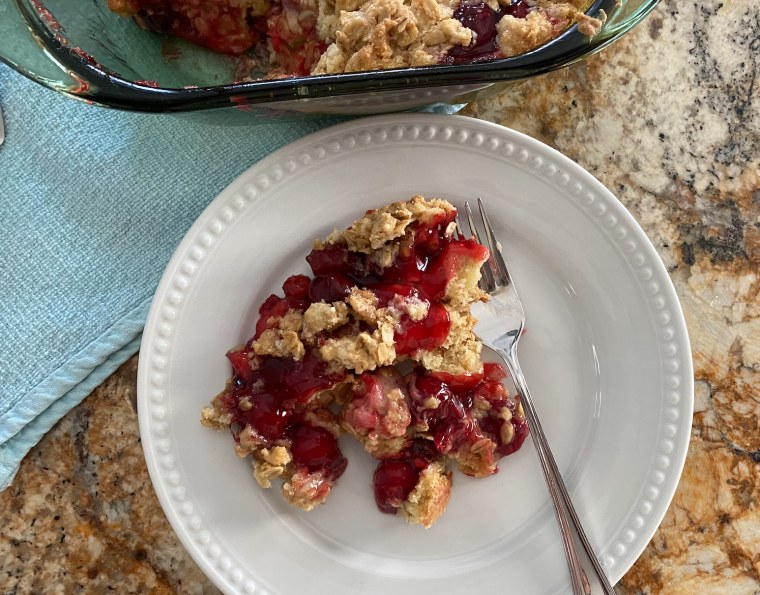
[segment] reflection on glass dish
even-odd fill
[[[301,49],[287,47],[291,40],[280,25],[265,32],[273,48],[278,45],[282,71],[301,72],[297,76],[272,76],[267,44],[253,44],[260,49],[234,56],[210,50],[176,37],[146,31],[108,9],[106,0],[9,0],[0,4],[0,59],[39,83],[75,97],[114,108],[158,112],[200,112],[223,107],[231,108],[217,119],[237,123],[259,122],[264,117],[283,118],[301,112],[366,113],[405,109],[441,101],[456,102],[461,95],[499,81],[515,81],[542,74],[578,61],[609,45],[641,20],[656,4],[658,0],[592,0],[585,13],[595,18],[603,13],[607,17],[599,32],[591,37],[582,31],[584,24],[572,24],[551,40],[530,51],[512,55],[500,47],[498,55],[488,56],[494,40],[483,43],[488,34],[465,45],[439,45],[447,54],[423,52],[425,65],[413,60],[405,69],[390,52],[385,70],[303,75],[308,61],[313,64],[317,55],[307,50],[304,37]],[[455,6],[439,8],[453,17],[444,20],[461,33],[464,22],[473,24],[472,32],[509,9],[521,15],[519,8],[501,8],[489,0],[488,4],[467,4],[454,19]],[[346,62],[340,70],[351,70],[362,54],[359,46],[353,51],[344,52],[336,64]],[[274,18],[272,26],[289,22],[287,14],[282,22]],[[479,61],[481,50],[488,59]]]

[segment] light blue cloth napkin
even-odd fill
[[[0,148],[0,491],[10,484],[24,455],[63,416],[139,349],[141,333],[155,288],[176,245],[205,206],[245,169],[272,151],[304,135],[340,120],[335,117],[318,116],[290,121],[272,120],[249,126],[226,127],[203,124],[181,116],[127,113],[86,105],[39,86],[0,64],[0,103],[5,117],[6,141]],[[454,112],[461,106],[438,106],[430,111]]]
[[[274,121],[248,127],[224,127],[200,124],[179,116],[126,113],[90,106],[52,92],[0,65],[0,99],[5,119],[6,141],[0,148],[0,489],[8,486],[23,456],[53,425],[139,348],[141,330],[158,280],[176,245],[203,208],[243,170],[276,148],[338,120],[324,117],[285,124]]]

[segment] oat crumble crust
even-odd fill
[[[480,262],[462,261],[439,297],[450,322],[445,340],[433,349],[416,349],[407,354],[396,353],[395,334],[402,320],[422,321],[428,316],[432,303],[415,295],[396,294],[383,305],[372,290],[353,286],[343,301],[314,301],[302,310],[294,307],[266,319],[266,327],[250,345],[252,353],[246,361],[252,370],[257,370],[266,356],[302,361],[310,354],[316,354],[330,373],[343,378],[330,388],[318,391],[296,407],[304,422],[323,429],[335,437],[345,432],[355,437],[369,454],[380,461],[400,454],[419,436],[425,437],[428,429],[424,424],[413,424],[406,381],[396,368],[400,364],[417,365],[426,371],[458,375],[482,374],[481,343],[475,334],[476,319],[470,313],[471,304],[488,298],[478,287]],[[332,232],[325,240],[313,243],[317,251],[336,245],[348,247],[349,251],[366,255],[367,261],[382,269],[392,264],[401,248],[414,242],[415,222],[450,220],[456,209],[444,200],[415,196],[407,201],[401,201],[370,211],[346,229]],[[290,504],[309,511],[325,501],[334,482],[321,471],[310,471],[295,464],[289,438],[272,443],[247,424],[238,432],[235,453],[241,457],[251,456],[254,477],[261,488],[271,488],[275,479],[282,482],[282,494]],[[485,439],[460,447],[433,461],[420,475],[418,483],[398,511],[409,522],[429,527],[443,512],[449,500],[453,476],[446,468],[446,458],[456,463],[463,472],[476,477],[487,476],[496,470],[495,442]],[[217,430],[232,428],[233,420],[225,407],[225,398],[235,391],[233,378],[202,412],[201,424]],[[483,397],[474,398],[473,417],[487,416],[493,405]],[[251,411],[251,401],[246,395],[236,402],[242,412]],[[505,445],[512,440],[513,427],[506,423],[501,438]],[[421,406],[435,411],[442,403],[432,396]],[[505,406],[497,415],[508,422],[512,413]],[[454,231],[450,224],[444,232],[448,238]]]
[[[452,486],[452,474],[439,463],[435,462],[422,472],[419,483],[410,494],[408,498],[401,506],[401,514],[412,524],[420,524],[428,528],[443,514],[449,502]]]
[[[469,46],[474,34],[453,17],[453,10],[448,4],[431,0],[370,0],[354,10],[339,10],[328,2],[320,3],[321,10],[318,19],[318,31],[332,42],[312,70],[312,74],[324,74],[431,65],[439,62],[446,51],[455,46]]]
[[[322,331],[332,330],[349,322],[348,307],[344,302],[337,302],[328,304],[321,302],[317,302],[310,305],[303,315],[302,337],[305,341],[309,341]]]
[[[350,335],[335,339],[327,339],[319,348],[319,353],[323,360],[333,362],[341,367],[360,373],[380,367],[393,365],[397,358],[393,339],[394,335],[394,327],[391,321],[378,321],[378,328],[371,333],[365,331],[354,335]]]
[[[310,473],[300,469],[294,472],[283,484],[282,488],[282,492],[286,500],[291,505],[300,508],[305,511],[309,511],[324,503],[325,500],[329,494],[330,488],[324,473],[320,472]]]
[[[469,313],[469,309],[456,309],[447,307],[451,321],[449,335],[443,345],[431,351],[418,351],[413,355],[413,359],[422,365],[425,369],[444,372],[451,374],[476,373],[482,369],[481,354],[482,344],[475,334],[474,329],[478,321]]]
[[[416,221],[427,222],[443,214],[451,213],[455,211],[454,207],[447,201],[435,198],[427,200],[418,194],[405,201],[398,201],[377,209],[370,210],[361,218],[344,230],[337,230],[330,234],[324,242],[317,240],[314,247],[320,248],[325,244],[345,243],[351,251],[369,254],[373,252],[386,252],[390,249],[391,243],[404,235],[409,225]]]
[[[282,446],[275,446],[271,450],[264,448],[256,451],[256,456],[253,463],[254,469],[254,476],[261,488],[271,488],[271,480],[281,477],[284,473],[287,465],[292,459],[290,454],[286,448]]]

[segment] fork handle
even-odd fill
[[[609,582],[584,532],[545,436],[514,350],[509,352],[497,351],[509,370],[520,398],[552,501],[564,548],[573,589],[574,595],[615,595],[615,591]]]

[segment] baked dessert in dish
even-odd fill
[[[378,463],[373,478],[375,500],[380,511],[403,515],[408,521],[429,527],[445,510],[452,487],[451,465],[476,478],[497,473],[497,460],[519,449],[527,434],[527,424],[518,400],[505,389],[506,374],[499,365],[481,363],[481,343],[475,334],[471,305],[488,297],[479,289],[480,267],[490,257],[485,246],[456,234],[455,208],[445,200],[415,197],[370,211],[346,229],[317,241],[306,259],[314,276],[293,275],[284,282],[281,295],[271,295],[261,306],[254,334],[246,343],[226,353],[233,370],[223,390],[202,413],[203,425],[231,431],[238,455],[252,458],[255,478],[261,487],[268,488],[277,480],[288,503],[308,511],[324,502],[348,464],[337,442],[341,433],[353,436]]]
[[[577,22],[581,34],[592,36],[600,30],[603,20],[585,14],[591,0],[203,0],[107,0],[110,9],[123,16],[132,18],[143,28],[176,36],[218,52],[252,57],[269,78],[298,75],[317,75],[446,64],[470,63],[518,55],[543,45]]]

